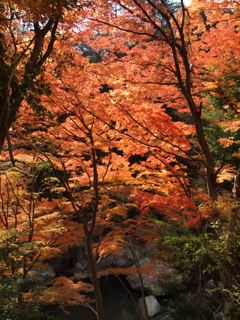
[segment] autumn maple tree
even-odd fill
[[[18,161],[34,154],[38,163],[52,169],[53,176],[43,181],[46,188],[41,191],[43,204],[50,206],[51,201],[46,200],[44,192],[62,203],[66,232],[56,242],[61,246],[61,238],[66,237],[69,248],[78,238],[86,247],[96,300],[96,313],[99,320],[104,320],[103,303],[98,281],[97,261],[111,254],[116,254],[125,246],[131,247],[135,240],[141,239],[145,244],[157,239],[166,252],[162,258],[182,272],[197,269],[201,289],[205,274],[213,275],[215,283],[221,282],[213,291],[221,293],[224,319],[237,319],[238,289],[235,284],[238,278],[239,248],[239,151],[239,40],[239,4],[235,1],[192,1],[192,5],[186,8],[182,0],[177,9],[167,1],[114,0],[88,5],[82,14],[67,15],[69,21],[74,21],[75,28],[63,28],[64,35],[55,47],[51,59],[47,59],[55,41],[56,17],[42,20],[35,25],[35,36],[28,42],[11,74],[5,91],[7,103],[2,111],[13,112],[9,123],[3,115],[7,130],[17,112],[21,115],[14,124],[11,138],[12,162],[18,166]],[[93,64],[94,59],[83,58],[79,49],[82,42],[101,54],[101,60]],[[42,33],[50,34],[48,45],[41,42],[42,47],[33,61],[38,32]],[[15,76],[24,93],[14,102]],[[129,219],[127,211],[138,206],[140,213]],[[154,219],[158,220],[159,236],[155,234]],[[21,66],[28,67],[32,61],[32,67],[16,74]],[[215,313],[214,309],[203,303],[210,314]],[[41,82],[40,90],[35,90],[34,82]],[[18,103],[10,110],[9,103]],[[27,34],[33,32],[27,28],[23,31]],[[43,71],[41,62],[47,62]],[[40,64],[36,74],[32,71]],[[10,25],[9,40],[12,35]],[[124,270],[111,270],[116,273]],[[49,224],[54,227],[55,220]]]
[[[51,288],[46,287],[52,279],[48,274],[47,260],[65,251],[71,245],[77,241],[77,237],[69,238],[70,242],[62,240],[62,236],[68,232],[73,235],[75,227],[73,222],[69,224],[64,212],[64,199],[56,199],[40,201],[40,193],[42,190],[35,191],[38,187],[36,183],[37,171],[37,167],[40,163],[29,154],[28,158],[25,154],[25,161],[18,164],[16,168],[11,168],[11,163],[5,161],[0,172],[0,199],[1,203],[0,226],[0,234],[1,238],[0,245],[1,256],[0,263],[0,278],[1,288],[0,292],[1,308],[0,313],[3,319],[15,318],[22,319],[32,319],[34,315],[37,318],[43,315],[38,307],[41,304],[49,303],[70,304],[85,304],[89,300],[81,293],[92,290],[91,286],[83,283],[79,280],[65,279],[65,277],[60,277],[52,284]],[[30,165],[31,171],[27,170]]]
[[[182,0],[179,11],[176,15],[165,1],[152,2],[126,1],[112,1],[112,15],[89,16],[92,29],[96,26],[98,34],[95,35],[94,48],[104,47],[107,53],[103,53],[111,69],[111,76],[115,77],[115,81],[105,80],[113,90],[109,92],[116,109],[131,121],[135,132],[131,133],[131,126],[126,126],[125,136],[131,139],[136,144],[140,143],[154,158],[154,165],[158,161],[169,171],[175,171],[180,166],[184,168],[182,164],[199,167],[195,174],[203,177],[202,191],[193,180],[183,184],[183,177],[187,178],[183,171],[175,172],[175,176],[178,180],[177,195],[180,190],[187,191],[186,196],[181,196],[181,200],[176,207],[180,208],[180,212],[169,203],[167,197],[160,194],[152,195],[138,190],[135,194],[145,211],[148,202],[150,207],[157,207],[168,218],[176,220],[186,219],[188,213],[190,218],[186,226],[203,224],[203,230],[207,230],[218,243],[220,248],[215,247],[216,250],[228,252],[228,259],[217,257],[216,262],[222,287],[223,311],[225,319],[235,319],[235,302],[232,298],[234,288],[233,283],[237,276],[233,271],[235,255],[235,243],[238,232],[238,204],[237,200],[239,175],[238,167],[230,166],[226,161],[222,161],[219,154],[214,153],[212,141],[213,137],[204,130],[205,120],[209,109],[216,110],[216,105],[210,105],[209,94],[227,102],[220,107],[231,110],[229,121],[225,118],[212,120],[208,125],[221,125],[225,131],[236,132],[238,120],[237,111],[238,99],[237,82],[239,49],[232,40],[238,38],[238,3],[225,1],[221,2],[211,1],[205,4],[195,1],[187,10]],[[164,129],[163,125],[167,118],[167,111],[174,117],[174,109],[181,120],[185,118],[178,113],[188,115],[189,121],[194,127],[195,135],[186,121],[176,122],[170,120]],[[226,179],[232,180],[232,194],[219,194],[219,182]],[[226,146],[239,143],[235,138],[221,139],[216,134],[216,140]],[[224,203],[232,202],[232,206],[227,206],[223,209]],[[176,126],[182,129],[182,134],[176,131]],[[205,209],[196,206],[199,202]],[[138,130],[143,130],[145,134],[140,134]],[[231,67],[234,71],[231,77]],[[238,157],[238,151],[233,156]],[[174,142],[177,136],[178,143]],[[163,169],[159,164],[158,169]],[[237,74],[235,80],[233,74]],[[187,143],[183,141],[187,137]],[[142,108],[146,109],[141,113]]]
[[[78,11],[81,6],[75,1],[11,1],[1,1],[0,16],[0,70],[1,74],[0,83],[0,97],[1,101],[0,122],[0,146],[1,150],[6,137],[9,145],[11,143],[9,137],[8,132],[11,125],[16,119],[22,100],[27,97],[33,108],[36,112],[37,103],[34,97],[34,93],[47,92],[47,85],[42,82],[40,76],[45,64],[53,50],[55,42],[60,35],[58,32],[58,25],[64,22],[70,27],[73,27],[72,21],[67,21],[66,16],[69,9],[73,13],[74,9]]]

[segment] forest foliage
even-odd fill
[[[40,303],[79,304],[89,306],[92,301],[84,293],[94,290],[97,320],[104,320],[103,304],[96,266],[97,261],[128,247],[133,251],[136,242],[151,247],[153,261],[164,261],[187,280],[198,279],[198,292],[202,313],[211,319],[221,307],[225,320],[235,320],[239,315],[239,226],[239,184],[240,180],[239,153],[240,72],[239,5],[237,1],[193,0],[189,7],[185,7],[184,2],[123,0],[93,2],[83,1],[2,1],[0,9],[0,142],[1,150],[0,185],[0,288],[1,314],[7,319],[28,319],[30,306],[35,310]],[[85,246],[92,277],[92,287],[75,278],[60,277],[47,286],[36,277],[37,270],[47,268],[47,260],[79,245]],[[211,296],[204,294],[204,289],[209,280],[214,282]],[[110,274],[127,274],[127,270],[111,269]],[[136,270],[141,278],[141,270],[136,259]]]

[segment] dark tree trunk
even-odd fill
[[[0,151],[2,148],[11,125],[15,120],[22,102],[27,95],[28,91],[33,87],[33,80],[41,73],[43,64],[44,64],[51,53],[56,39],[56,34],[58,23],[58,19],[50,19],[41,30],[39,22],[34,23],[34,35],[29,43],[29,47],[25,48],[19,57],[12,57],[13,62],[12,65],[8,65],[4,60],[5,55],[7,58],[7,52],[0,48],[0,52],[2,52],[2,56],[0,59]],[[23,59],[27,59],[23,72],[24,74],[21,80],[17,80],[16,73],[18,65],[22,62]],[[46,49],[44,49],[44,39],[49,32],[52,33]],[[28,58],[27,55],[28,50],[32,50]],[[4,40],[3,35],[1,40]]]
[[[92,249],[92,244],[91,237],[87,236],[86,239],[86,246],[88,259],[91,275],[93,285],[94,289],[94,293],[96,301],[97,317],[98,320],[104,320],[104,312],[103,301],[100,287],[99,282],[96,266],[96,263],[94,255]]]

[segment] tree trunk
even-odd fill
[[[92,251],[92,245],[91,236],[90,238],[88,234],[86,237],[86,245],[88,260],[91,274],[94,291],[96,301],[97,315],[97,319],[100,320],[104,320],[104,312],[103,301],[99,283],[96,266],[96,262]]]
[[[0,53],[2,52],[2,57],[0,57],[0,151],[1,151],[11,125],[15,120],[23,99],[27,96],[28,91],[34,86],[33,81],[41,72],[42,67],[53,50],[53,47],[56,40],[56,33],[58,25],[58,19],[49,19],[44,26],[40,28],[41,23],[38,22],[34,23],[34,34],[29,42],[29,46],[20,53],[20,58],[18,55],[14,55],[10,58],[14,61],[10,67],[4,60],[4,55],[7,56],[7,53],[3,52],[0,45]],[[22,62],[23,64],[22,70],[23,76],[20,81],[16,76],[17,68]],[[50,33],[50,38],[45,50],[44,48],[44,41],[48,33]],[[28,48],[31,48],[31,53],[27,56]],[[4,39],[0,33],[0,38]],[[27,62],[25,63],[25,58]]]

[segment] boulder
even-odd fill
[[[37,280],[41,280],[45,282],[48,282],[54,279],[56,275],[56,273],[51,269],[35,269],[31,271],[29,277],[30,277]]]
[[[139,301],[139,308],[141,312],[147,320],[148,317],[153,317],[159,313],[161,309],[161,307],[157,300],[154,296],[150,295],[148,296],[146,296],[145,299],[147,310],[147,317],[145,311],[143,298],[140,298]]]
[[[157,277],[161,277],[160,276],[169,272],[169,267],[164,263],[160,261],[155,262],[153,263],[150,259],[145,257],[139,260],[139,264],[142,269],[141,274],[143,282],[143,286],[145,290],[146,291],[156,296],[164,295],[163,289],[157,283]],[[137,272],[138,271],[134,272],[135,266],[132,266],[132,267],[128,269],[134,271],[126,277],[129,283],[133,290],[140,291],[141,289],[141,283],[140,278]]]
[[[212,318],[212,320],[221,320],[225,318],[223,318],[224,316],[222,311],[220,311],[216,313]]]
[[[82,246],[78,248],[76,255],[76,259],[77,261],[75,265],[74,271],[74,275],[80,275],[85,278],[90,278],[91,276],[90,272],[89,267],[88,259],[85,250],[86,252],[86,248]]]
[[[105,258],[108,264],[108,266],[110,266],[113,268],[126,268],[130,267],[134,265],[134,260],[131,252],[129,248],[128,247],[124,247],[119,251],[118,255],[111,255]],[[141,259],[144,257],[142,252],[140,250],[136,250],[135,255],[136,253],[137,259]]]
[[[100,271],[104,271],[110,268],[128,268],[134,265],[134,260],[132,256],[132,254],[128,247],[125,247],[121,249],[117,255],[110,255],[104,258],[102,258],[98,259],[97,264],[97,271],[100,272]],[[75,266],[74,274],[76,274],[80,275],[85,278],[90,278],[90,271],[85,247],[80,247],[78,248],[77,257],[77,262]],[[144,258],[143,257],[143,253],[142,255],[141,251],[136,251],[136,255],[138,259]]]

